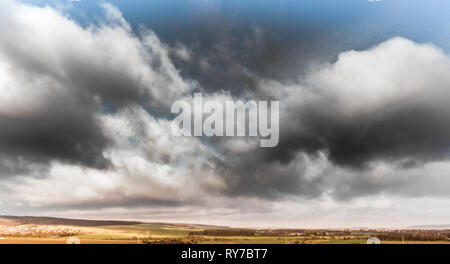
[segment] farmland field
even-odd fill
[[[395,231],[372,233],[363,232],[335,230],[270,230],[242,229],[225,227],[182,224],[148,223],[126,223],[115,225],[96,225],[92,222],[87,225],[61,225],[52,221],[53,225],[48,224],[51,222],[29,223],[11,224],[0,226],[5,234],[0,235],[0,244],[65,244],[68,239],[78,239],[81,244],[152,244],[156,243],[181,244],[365,244],[367,239],[372,236],[391,234],[400,235],[400,239],[382,239],[381,244],[449,244],[450,240],[432,236],[443,233],[439,231],[419,231],[415,230]],[[429,239],[402,240],[402,236],[427,234]],[[6,231],[13,230],[20,232],[12,235]],[[27,235],[22,235],[28,231]]]
[[[68,238],[19,238],[13,237],[15,238],[8,238],[0,239],[0,244],[66,244]],[[81,240],[81,244],[135,244],[138,242],[135,240],[114,240],[92,239],[79,239]]]

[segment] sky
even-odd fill
[[[215,1],[211,0],[59,1],[0,0],[0,193],[0,214],[55,216],[71,218],[139,220],[211,224],[247,227],[401,227],[431,224],[450,224],[450,33],[450,2],[443,0],[327,0]],[[275,148],[259,148],[259,137],[174,137],[171,133],[171,105],[177,100],[191,100],[194,92],[201,92],[206,100],[275,100],[280,102],[280,142]]]

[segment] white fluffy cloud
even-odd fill
[[[286,109],[310,102],[321,104],[325,102],[331,104],[344,114],[353,115],[372,113],[381,110],[385,107],[394,104],[401,104],[418,101],[430,104],[434,102],[444,103],[450,95],[450,90],[447,85],[450,81],[450,76],[446,73],[450,72],[450,57],[439,48],[431,44],[419,44],[404,38],[397,37],[386,41],[368,50],[358,51],[353,50],[341,53],[335,63],[323,64],[319,65],[297,84],[289,85],[284,85],[272,80],[263,79],[260,83],[260,89],[280,100]]]
[[[168,57],[168,50],[151,31],[142,32],[141,37],[135,36],[117,8],[109,4],[102,4],[107,18],[101,25],[83,28],[66,16],[49,7],[42,8],[25,5],[10,1],[1,1],[0,6],[0,26],[2,33],[0,37],[0,71],[2,90],[0,97],[1,113],[15,114],[25,111],[36,111],[52,103],[48,96],[53,94],[74,95],[89,93],[100,96],[102,100],[125,101],[138,101],[150,107],[167,107],[179,96],[190,89],[190,84],[182,79]]]
[[[325,66],[310,77],[309,83],[321,96],[334,100],[341,110],[349,114],[358,114],[377,111],[388,105],[402,103],[409,100],[435,99],[443,96],[447,97],[450,95],[448,87],[450,76],[446,73],[450,72],[450,58],[442,51],[434,46],[426,44],[418,44],[403,38],[393,38],[367,51],[350,51],[341,53],[335,63]]]

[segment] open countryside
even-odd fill
[[[446,226],[426,227],[414,227],[403,229],[374,229],[364,228],[330,229],[255,229],[189,224],[155,223],[147,223],[135,221],[105,221],[70,219],[43,217],[32,217],[0,216],[0,244],[68,244],[78,241],[82,244],[366,244],[369,237],[378,237],[382,244],[450,244],[450,228]]]

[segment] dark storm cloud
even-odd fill
[[[450,115],[443,115],[443,111],[450,112],[448,108],[435,109],[418,105],[384,110],[378,113],[352,118],[338,115],[334,112],[325,112],[316,108],[310,112],[303,108],[301,121],[302,128],[285,130],[280,135],[280,142],[277,147],[265,149],[257,148],[245,153],[225,153],[228,158],[224,161],[217,162],[217,166],[229,185],[226,194],[232,196],[254,196],[277,200],[287,194],[310,198],[318,197],[328,191],[337,199],[345,200],[361,196],[372,195],[382,192],[389,192],[397,195],[418,196],[430,194],[437,196],[448,196],[447,188],[435,183],[441,181],[434,178],[450,177],[450,171],[442,170],[425,172],[421,171],[425,164],[432,162],[447,161],[450,156]],[[394,171],[388,173],[393,176],[387,180],[375,178],[371,176],[375,169],[373,164],[379,162],[392,166]],[[326,153],[327,159],[330,163],[318,170],[316,175],[310,178],[310,167],[320,163],[321,154]],[[308,158],[313,160],[312,164],[307,162]],[[219,143],[226,145],[227,141]]]
[[[189,59],[182,58],[175,52],[171,52],[171,58],[183,76],[194,79],[199,82],[206,92],[214,92],[224,90],[229,91],[234,95],[240,96],[251,93],[253,97],[268,97],[268,94],[258,90],[258,84],[261,79],[270,79],[285,83],[293,83],[306,74],[310,67],[332,59],[338,54],[342,47],[330,44],[337,42],[328,37],[325,31],[314,32],[308,29],[300,29],[293,32],[285,31],[281,28],[271,29],[254,24],[246,24],[222,19],[218,24],[213,21],[207,24],[198,24],[192,29],[193,33],[188,36],[178,36],[177,41],[181,42],[190,52]]]
[[[448,108],[435,109],[430,106],[416,105],[396,106],[388,107],[378,112],[355,117],[343,116],[331,108],[324,111],[325,105],[307,106],[297,111],[302,113],[296,121],[304,127],[297,130],[286,131],[280,135],[280,144],[272,150],[268,150],[265,158],[282,162],[289,162],[298,151],[305,151],[312,154],[320,150],[326,150],[329,154],[329,158],[337,165],[361,168],[368,162],[376,160],[392,161],[402,159],[412,159],[406,166],[413,161],[429,161],[446,159],[450,153],[450,116],[444,113],[448,112]]]
[[[255,151],[244,154],[234,154],[224,162],[218,162],[217,165],[218,172],[226,179],[228,186],[224,194],[230,196],[251,196],[260,197],[266,199],[279,199],[285,197],[286,194],[295,196],[311,198],[320,196],[326,188],[322,184],[323,178],[319,177],[309,180],[306,179],[305,175],[308,165],[304,163],[306,157],[302,157],[296,160],[297,165],[281,164],[275,161],[265,161],[261,151]]]
[[[108,162],[101,151],[106,147],[108,141],[102,133],[95,120],[90,112],[85,112],[85,109],[66,109],[62,107],[54,107],[50,111],[36,115],[16,118],[0,117],[0,127],[2,127],[0,134],[0,153],[9,157],[21,157],[30,162],[41,163],[48,163],[54,159],[71,163],[77,163],[90,167],[103,168],[107,167]]]

